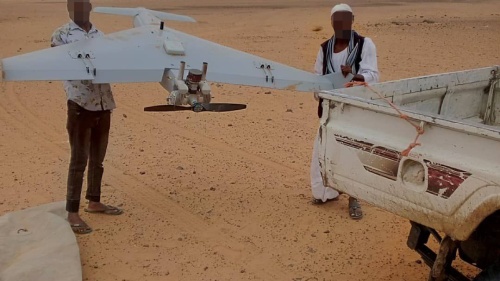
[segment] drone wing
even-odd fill
[[[99,38],[89,39],[8,58],[2,60],[4,81],[55,80],[91,80],[95,83],[142,82],[160,82],[165,68],[171,65],[167,63],[169,59],[161,48],[161,39],[148,27],[140,27],[109,34]]]
[[[352,79],[352,75],[345,78],[340,74],[333,74],[325,76],[318,75],[270,60],[224,46],[184,33],[175,30],[167,29],[173,42],[181,42],[183,48],[185,52],[185,56],[173,56],[168,60],[175,65],[179,65],[181,61],[185,61],[187,68],[196,68],[201,69],[203,62],[209,63],[206,80],[224,83],[244,85],[301,91],[313,91],[326,90],[344,87],[344,84]]]
[[[201,69],[204,62],[208,63],[207,81],[301,91],[315,91],[341,88],[352,76],[345,78],[340,74],[321,76],[227,47],[168,28],[162,29],[152,24],[109,34],[99,38],[90,39],[7,58],[2,60],[4,81],[40,80],[91,80],[95,83],[156,82],[161,82],[165,70],[178,71],[181,61],[185,61],[185,71],[194,68]]]

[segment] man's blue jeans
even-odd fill
[[[66,210],[69,212],[78,212],[82,189],[84,173],[88,162],[88,169],[86,199],[95,202],[100,202],[101,192],[101,185],[103,173],[103,163],[107,149],[110,126],[110,119],[111,113],[109,110],[103,111],[88,111],[74,102],[68,99],[67,122],[67,128],[71,150],[71,154],[67,184],[67,199]]]

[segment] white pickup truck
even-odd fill
[[[429,280],[470,280],[451,265],[458,252],[461,259],[483,270],[474,280],[500,280],[500,65],[485,68],[413,78],[321,92],[323,113],[320,122],[320,164],[324,184],[409,220],[412,226],[407,243],[410,248],[417,251],[431,268]],[[426,245],[431,234],[440,244],[440,248],[434,252]]]

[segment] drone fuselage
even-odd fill
[[[188,70],[188,74],[186,78],[184,78],[185,65],[182,62],[177,77],[171,70],[166,70],[160,85],[170,93],[167,99],[167,104],[174,105],[185,105],[194,106],[198,103],[210,103],[211,99],[211,91],[209,83],[205,80],[207,68],[207,64],[203,64],[203,70],[201,71],[197,69]],[[144,8],[139,8],[139,13],[134,18],[134,27],[138,27],[146,25],[152,25],[159,26],[160,29],[163,29],[163,22],[148,10]],[[172,37],[173,35],[169,33],[168,37]],[[192,71],[197,75],[192,76]],[[199,79],[191,79],[194,77]]]

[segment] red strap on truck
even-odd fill
[[[394,104],[389,100],[382,95],[377,91],[371,87],[368,83],[364,82],[356,81],[351,81],[344,85],[346,88],[356,86],[364,86],[379,96],[380,98],[385,100],[392,108],[396,110],[401,118],[405,120],[415,128],[417,132],[417,135],[412,143],[409,144],[408,148],[407,148],[401,152],[402,157],[403,156],[408,156],[411,150],[415,147],[422,144],[417,142],[420,136],[424,133],[424,129],[419,126],[419,125],[414,123],[410,121],[408,116],[400,111],[400,109]]]

